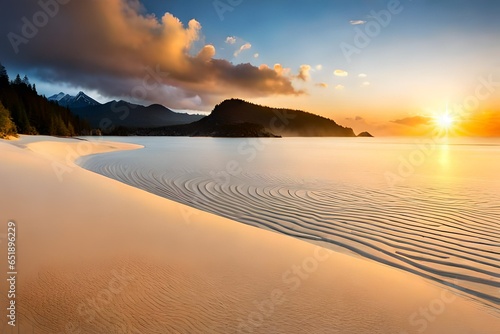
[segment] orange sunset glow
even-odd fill
[[[403,1],[343,4],[325,2],[309,6],[305,2],[296,8],[290,7],[286,15],[272,15],[273,10],[279,11],[281,3],[266,4],[267,10],[260,10],[259,3],[225,7],[224,3],[198,4],[192,11],[178,1],[167,2],[111,0],[72,3],[46,27],[20,26],[18,30],[4,30],[26,10],[24,6],[14,7],[0,25],[8,39],[2,46],[0,60],[10,71],[23,70],[46,96],[63,92],[74,94],[82,90],[100,102],[123,99],[142,104],[158,103],[180,111],[197,112],[210,112],[216,104],[228,98],[238,98],[273,107],[299,109],[330,118],[359,132],[365,130],[379,136],[424,135],[432,128],[435,116],[430,110],[439,110],[448,105],[456,120],[460,119],[461,131],[455,135],[476,136],[497,136],[500,94],[499,44],[495,43],[500,29],[489,4],[471,4],[450,8],[445,4]],[[23,37],[30,29],[40,31],[36,38]],[[252,16],[262,24],[258,27],[247,21]],[[430,12],[435,20],[427,18]]]
[[[0,5],[0,269],[0,334],[500,334],[500,0],[1,0]]]

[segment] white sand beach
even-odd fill
[[[136,145],[107,142],[90,143],[75,139],[24,136],[14,141],[0,140],[0,236],[6,236],[8,220],[16,223],[17,251],[16,328],[7,325],[7,283],[2,279],[0,326],[2,333],[356,333],[410,334],[417,333],[497,333],[500,326],[500,313],[476,301],[417,276],[370,261],[335,252],[289,237],[242,224],[179,204],[83,169],[74,164],[74,160],[83,155],[130,149],[141,149]],[[0,272],[7,273],[7,239],[1,238]]]

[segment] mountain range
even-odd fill
[[[112,101],[102,104],[96,101],[81,91],[75,97],[61,92],[48,98],[50,100],[58,102],[59,105],[69,108],[73,114],[89,122],[92,127],[101,129],[105,132],[109,132],[116,127],[137,128],[151,128],[191,123],[201,119],[204,115],[192,115],[184,113],[178,113],[158,104],[153,104],[149,106],[144,106],[124,101]]]
[[[92,127],[101,129],[105,134],[120,135],[165,136],[198,136],[221,137],[337,137],[357,137],[351,128],[341,126],[333,120],[310,113],[298,110],[272,108],[251,103],[238,99],[230,99],[218,104],[208,116],[178,113],[158,104],[144,106],[124,101],[113,101],[103,104],[99,103],[82,92],[72,96],[61,92],[48,98],[62,106],[69,108],[73,114],[90,123]],[[371,137],[366,131],[358,136]]]
[[[84,93],[80,91],[76,96],[72,96],[68,94],[62,92],[49,97],[48,100],[51,101],[57,101],[60,106],[67,107],[71,109],[92,106],[97,106],[101,104]]]

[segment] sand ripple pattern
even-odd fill
[[[211,177],[210,171],[181,169],[155,170],[101,156],[82,161],[83,166],[92,171],[166,198],[247,224],[305,240],[333,249],[352,252],[360,256],[413,273],[459,290],[464,294],[494,307],[500,303],[500,198],[473,191],[465,194],[452,189],[418,189],[401,187],[381,189],[355,187],[351,185],[318,180],[311,182],[280,176],[243,173],[224,183]]]

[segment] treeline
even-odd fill
[[[18,133],[34,135],[71,136],[88,134],[90,131],[90,126],[87,122],[72,114],[68,108],[59,106],[56,102],[50,101],[45,97],[38,95],[35,85],[30,83],[26,75],[22,80],[19,74],[11,81],[4,66],[0,65],[0,138]]]

